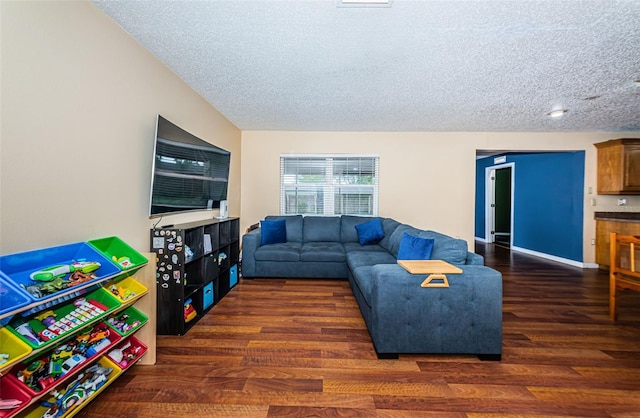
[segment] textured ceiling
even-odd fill
[[[640,0],[578,0],[422,1],[394,0],[391,7],[339,7],[336,0],[296,1],[98,1],[93,2],[232,122],[243,130],[439,131],[640,131]],[[545,114],[558,105],[568,110],[562,118],[553,119]]]

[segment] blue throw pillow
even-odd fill
[[[370,221],[360,224],[354,226],[357,232],[360,245],[365,245],[374,244],[380,241],[385,236],[380,218],[375,218]]]
[[[434,244],[434,239],[422,238],[411,235],[405,232],[402,237],[398,252],[397,260],[430,260]]]
[[[280,243],[286,243],[286,220],[272,220],[270,221],[264,220],[260,222],[261,226],[261,245]]]

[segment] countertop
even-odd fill
[[[640,222],[640,212],[594,212],[594,219],[599,220],[608,220],[628,222]]]

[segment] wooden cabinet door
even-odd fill
[[[636,139],[623,138],[594,144],[598,150],[597,165],[597,190],[598,194],[631,195],[640,194],[640,138]]]
[[[621,164],[623,160],[622,150],[622,146],[598,146],[602,144],[596,144],[598,147],[597,186],[597,194],[616,194],[620,192],[622,185],[620,181],[622,169]]]
[[[624,156],[625,162],[624,179],[624,183],[623,187],[625,191],[640,191],[640,145],[630,145],[625,147]]]
[[[612,221],[596,220],[596,263],[602,268],[608,269],[610,262],[610,258],[609,254],[610,248],[610,239],[609,235],[611,232],[615,232],[621,235],[640,235],[640,223],[636,222],[622,222]]]

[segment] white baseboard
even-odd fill
[[[600,266],[595,263],[586,263],[577,261],[555,256],[548,254],[535,251],[523,248],[512,246],[511,250],[519,252],[526,254],[535,256],[558,262],[585,269],[588,268],[597,268]]]
[[[487,239],[478,237],[475,237],[474,240],[479,241],[485,243],[489,243],[489,241]]]

